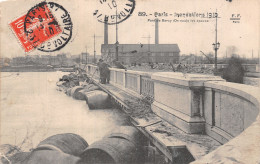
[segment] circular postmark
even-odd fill
[[[24,26],[24,31],[27,39],[35,49],[36,48],[41,51],[48,52],[52,52],[58,50],[62,48],[68,43],[72,36],[72,29],[73,25],[69,13],[60,5],[56,3],[52,2],[43,2],[38,4],[29,10],[25,17]]]
[[[106,23],[110,25],[120,23],[124,21],[131,16],[135,8],[135,0],[99,0],[98,4],[98,8],[94,11],[93,16],[96,17],[99,22]]]

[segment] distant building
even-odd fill
[[[125,64],[140,63],[146,63],[150,62],[157,63],[176,63],[180,60],[179,59],[180,50],[177,44],[119,44],[118,51],[118,55],[119,61],[120,61]],[[116,49],[116,45],[114,44],[102,44],[101,48],[102,58],[106,60],[111,61],[115,59]]]
[[[71,55],[71,58],[74,59],[80,59],[80,56],[82,55]]]
[[[142,63],[146,63],[150,62],[157,63],[178,63],[179,59],[180,50],[177,44],[159,44],[159,26],[158,21],[159,20],[155,21],[155,44],[119,44],[118,51],[118,60],[125,64]],[[108,44],[108,26],[105,22],[104,25],[104,44],[101,45],[101,54],[103,59],[106,60],[111,61],[115,59],[116,55],[116,45],[114,44]],[[150,36],[146,38],[150,39]]]
[[[75,65],[76,61],[80,62],[79,61],[80,59],[80,55],[70,56],[64,53],[63,54],[59,54],[55,56],[49,55],[40,55],[42,56],[36,55],[26,56],[16,57],[12,58],[11,63],[9,63],[13,66],[19,66],[30,65],[45,66],[50,65],[56,67],[71,67]]]
[[[93,55],[89,55],[87,58],[87,63],[94,63],[94,56]],[[101,55],[95,55],[95,59],[96,63],[98,62],[101,57]]]
[[[41,65],[50,65],[50,55],[41,55],[41,60],[40,58],[41,63],[40,61]]]
[[[61,59],[56,56],[50,56],[50,65],[54,66],[55,67],[61,67],[62,63]]]
[[[26,63],[26,59],[23,55],[22,57],[16,57],[12,58],[11,63],[12,66],[25,65]]]
[[[1,56],[0,61],[0,67],[7,66],[9,66],[11,59],[6,57],[4,57],[2,58]]]

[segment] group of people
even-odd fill
[[[108,84],[110,80],[110,72],[109,67],[111,67],[110,65],[103,61],[103,59],[99,59],[99,62],[97,64],[100,75],[100,83],[104,84]],[[116,68],[123,69],[127,70],[126,69],[126,67],[122,65],[119,61],[115,60],[114,59],[113,64]]]

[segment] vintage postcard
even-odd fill
[[[241,163],[250,164],[260,163],[260,118],[259,114],[260,100],[260,0],[87,0],[1,0],[0,6],[0,163],[9,164],[19,163],[24,164],[91,164],[95,163],[160,164]]]

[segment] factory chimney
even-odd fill
[[[155,44],[159,44],[159,32],[158,29],[159,31],[158,27],[159,29],[158,24],[158,19],[156,19],[155,22]]]
[[[108,44],[108,25],[105,21],[104,26],[104,44]]]

